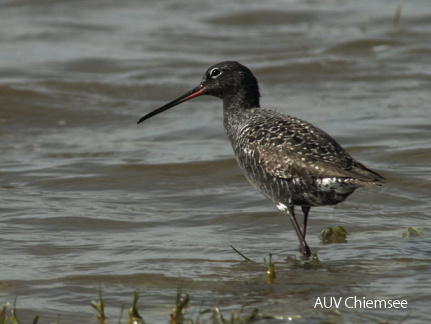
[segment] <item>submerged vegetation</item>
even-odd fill
[[[319,237],[321,239],[322,243],[346,243],[347,234],[348,232],[341,226],[336,226],[332,227],[327,227],[322,230]]]
[[[216,324],[242,324],[253,323],[262,320],[291,320],[295,317],[284,318],[279,316],[267,315],[262,314],[258,308],[254,308],[249,310],[240,309],[239,311],[231,311],[227,313],[221,310],[219,306],[202,309],[197,312],[195,306],[193,312],[194,319],[187,312],[191,304],[191,300],[190,293],[183,293],[182,288],[178,288],[175,299],[174,305],[170,314],[165,317],[169,324],[203,324],[207,323]],[[139,296],[137,292],[134,293],[131,305],[128,309],[126,316],[124,316],[125,310],[124,304],[121,305],[118,317],[114,318],[108,318],[105,313],[105,307],[106,305],[100,289],[98,300],[90,303],[96,312],[94,323],[99,324],[146,324],[144,317],[140,313],[138,307],[138,302]],[[17,314],[16,299],[12,307],[8,304],[4,305],[0,312],[0,324],[20,324]],[[267,269],[265,273],[266,284],[273,284],[276,278],[275,264],[272,260],[272,256],[270,253],[267,265]],[[235,247],[231,247],[248,262],[255,262],[234,248]],[[38,324],[39,314],[33,318],[32,324]],[[316,254],[312,256],[311,263],[318,262]],[[300,262],[294,258],[292,259],[287,259],[287,261]],[[59,316],[56,324],[61,324],[61,320]],[[127,318],[125,322],[123,317]]]
[[[196,306],[193,306],[194,319],[188,312],[191,302],[190,292],[184,293],[181,287],[177,290],[173,307],[171,313],[166,315],[166,322],[170,324],[203,324],[207,323],[216,324],[242,324],[253,323],[263,320],[270,320],[291,321],[302,317],[300,315],[284,317],[269,315],[265,315],[257,308],[252,309],[226,312],[221,310],[219,306],[202,309],[196,312]],[[95,316],[94,323],[99,324],[147,324],[139,311],[138,304],[139,296],[137,292],[134,293],[131,305],[127,310],[127,315],[124,315],[125,311],[125,304],[121,305],[118,317],[114,318],[108,318],[105,313],[105,302],[100,289],[98,300],[90,303],[96,312]],[[341,226],[323,228],[320,234],[320,238],[323,243],[342,243],[346,242],[347,231]],[[18,317],[16,304],[18,303],[16,298],[12,304],[8,303],[0,307],[0,324],[20,324]],[[273,284],[276,280],[276,263],[272,261],[272,254],[269,254],[268,262],[265,257],[263,262],[267,265],[264,280],[268,284]],[[305,263],[294,256],[286,258],[285,261],[296,264],[300,263],[306,268],[322,266],[315,251]],[[430,232],[429,228],[423,228],[420,230],[414,227],[406,227],[402,234],[402,238],[415,238],[423,236],[425,232]],[[257,263],[232,246],[233,250],[247,262]],[[39,315],[35,315],[31,324],[39,324]],[[342,314],[337,310],[330,314],[334,314],[338,317]],[[61,324],[61,319],[59,314],[56,324]],[[338,322],[339,320],[329,319],[328,323]]]
[[[418,229],[414,227],[409,227],[405,229],[402,234],[402,237],[407,238],[412,238],[419,237],[423,235],[421,231],[421,230]]]
[[[16,314],[17,313],[16,304],[17,300],[16,298],[12,307],[8,312],[8,310],[10,305],[9,304],[5,304],[0,311],[0,324],[20,324]],[[40,316],[36,315],[33,320],[32,324],[37,324],[38,322],[39,317]]]
[[[170,315],[170,319],[168,323],[173,324],[203,324],[207,323],[218,324],[243,324],[252,323],[264,319],[283,319],[275,316],[264,315],[256,308],[247,314],[243,314],[242,310],[238,312],[231,311],[229,316],[224,316],[219,307],[205,309],[199,312],[196,319],[191,318],[185,313],[190,303],[190,295],[187,293],[182,294],[182,289],[178,288],[174,307]],[[97,311],[95,324],[146,324],[138,309],[137,304],[139,297],[136,291],[133,298],[132,304],[128,310],[127,321],[125,322],[122,321],[124,309],[124,303],[121,307],[118,319],[108,319],[105,313],[105,302],[100,292],[99,299],[91,302],[91,306]],[[0,311],[0,324],[21,324],[17,317],[16,300],[14,304],[11,308],[9,304],[4,305]],[[37,324],[39,319],[38,314],[33,319],[32,324]],[[61,324],[60,318],[56,323]]]

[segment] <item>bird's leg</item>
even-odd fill
[[[302,234],[304,239],[305,239],[307,226],[308,219],[308,215],[310,210],[310,207],[308,207],[302,206],[302,210],[304,215],[303,221]]]
[[[307,257],[311,255],[311,252],[305,240],[305,238],[300,228],[295,216],[294,211],[294,207],[293,205],[289,205],[287,210],[286,211],[289,216],[300,243],[300,251]]]

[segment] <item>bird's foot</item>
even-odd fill
[[[303,246],[301,245],[299,249],[299,250],[303,256],[303,257],[307,259],[312,255],[311,252],[310,247],[309,249],[308,245]]]

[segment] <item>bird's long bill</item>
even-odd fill
[[[181,103],[204,94],[205,89],[206,88],[201,85],[197,86],[197,87],[178,98],[153,111],[151,112],[139,119],[138,124],[156,115],[177,105]]]

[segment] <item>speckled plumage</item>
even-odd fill
[[[310,207],[335,204],[344,200],[358,187],[382,185],[383,177],[368,169],[349,155],[335,140],[322,130],[303,120],[260,107],[258,82],[250,70],[237,62],[228,61],[219,63],[209,68],[198,86],[181,97],[142,117],[139,122],[149,118],[180,103],[200,95],[211,95],[223,99],[224,126],[233,148],[237,161],[250,183],[276,204],[278,208],[288,214],[298,237],[302,252],[308,256],[311,252],[305,240],[307,221]],[[298,225],[294,212],[294,205],[303,207],[304,219],[302,229]]]
[[[228,120],[238,120],[242,122],[230,123],[225,123],[227,133],[231,141],[238,162],[250,182],[270,199],[277,203],[282,203],[286,205],[314,206],[335,204],[342,201],[358,187],[378,184],[381,178],[375,173],[369,170],[350,156],[339,144],[323,131],[305,121],[292,117],[283,115],[275,111],[259,108],[245,110],[227,111],[229,118],[225,116]]]

